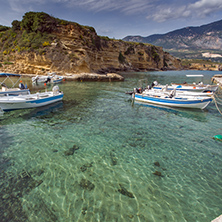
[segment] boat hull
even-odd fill
[[[23,95],[30,94],[30,90],[28,89],[18,89],[14,88],[16,89],[8,89],[4,91],[1,90],[0,92],[0,96],[9,96],[7,95],[11,96],[18,95]]]
[[[59,78],[52,79],[52,83],[59,83],[63,81],[63,77],[57,77]]]
[[[62,100],[63,98],[63,93],[61,93],[58,95],[43,97],[36,98],[36,97],[31,95],[28,97],[21,97],[17,96],[12,98],[8,97],[3,97],[5,98],[0,99],[0,108],[4,111],[8,111],[12,110],[21,109],[35,108],[45,106],[50,104],[55,103]]]
[[[135,93],[133,97],[134,97],[135,100],[148,103],[153,104],[164,106],[174,107],[181,108],[188,108],[199,109],[203,109],[207,107],[212,100],[212,98],[206,97],[206,98],[204,97],[200,99],[188,99],[170,98],[163,98],[156,96],[157,97],[153,96],[145,95]]]

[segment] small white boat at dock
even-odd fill
[[[34,77],[32,77],[32,81],[34,84],[41,83],[59,83],[63,81],[63,76],[59,76],[55,74],[57,73],[52,72],[54,73],[48,73],[48,75],[46,76],[40,76],[38,75]]]

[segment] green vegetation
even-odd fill
[[[130,45],[124,53],[124,55],[134,54],[135,52],[134,48],[131,44],[131,47]]]
[[[9,27],[0,25],[0,32],[5,31],[6,31],[11,28]]]
[[[159,54],[157,53],[156,48],[155,46],[151,46],[151,51],[152,57],[157,64],[160,60]]]
[[[145,54],[143,52],[139,51],[138,54],[139,56],[143,56]]]
[[[20,24],[21,29],[27,31],[27,33],[45,33],[43,32],[51,33],[51,32],[56,30],[57,22],[57,20],[53,17],[43,12],[27,12],[23,17],[23,19]],[[13,22],[12,23],[13,25]]]
[[[202,59],[182,59],[181,61],[183,66],[189,67],[187,66],[190,66],[192,63],[196,63],[204,65],[211,65],[212,68],[215,67],[216,64],[222,65],[222,63],[220,62],[215,62],[210,60]]]
[[[98,49],[100,48],[100,38],[92,37],[92,34],[96,34],[95,29],[92,27],[86,26],[82,26],[77,23],[58,19],[51,16],[43,12],[28,12],[24,14],[22,21],[13,20],[12,24],[12,28],[4,26],[0,26],[0,57],[5,56],[15,52],[33,52],[41,54],[45,53],[47,51],[47,47],[50,47],[52,42],[56,40],[56,35],[54,34],[57,30],[59,26],[64,25],[71,25],[75,27],[73,28],[79,29],[83,31],[83,36],[79,37],[86,42],[84,43],[87,44],[85,36],[91,37],[92,44]],[[105,38],[108,40],[108,37]]]
[[[121,51],[119,54],[118,61],[123,64],[124,62],[125,64],[125,58],[122,54]]]
[[[12,28],[4,28],[0,27],[0,45],[1,51],[3,55],[7,55],[13,52],[32,51],[38,52],[42,52],[42,49],[46,47],[51,45],[51,43],[56,37],[52,32],[56,30],[57,26],[58,20],[52,17],[45,13],[41,12],[26,12],[21,22],[16,20],[12,21]]]
[[[100,38],[107,41],[111,40],[109,37],[105,36],[100,36]]]

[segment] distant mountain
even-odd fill
[[[207,50],[222,50],[222,20],[208,24],[197,27],[188,27],[180,29],[164,34],[156,34],[145,37],[137,36],[128,36],[122,39],[125,41],[135,42],[148,43],[159,46],[163,47],[165,49],[173,49],[178,50],[183,49],[194,50],[198,50],[202,49]]]

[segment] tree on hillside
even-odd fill
[[[15,20],[11,23],[12,25],[12,29],[13,31],[20,30],[20,26],[21,22],[17,20]]]
[[[21,28],[25,30],[29,33],[30,32],[47,32],[49,33],[55,30],[57,25],[57,22],[55,18],[43,12],[27,12],[23,17],[22,21],[21,22]]]
[[[0,25],[0,32],[5,31],[11,28],[9,27]]]

